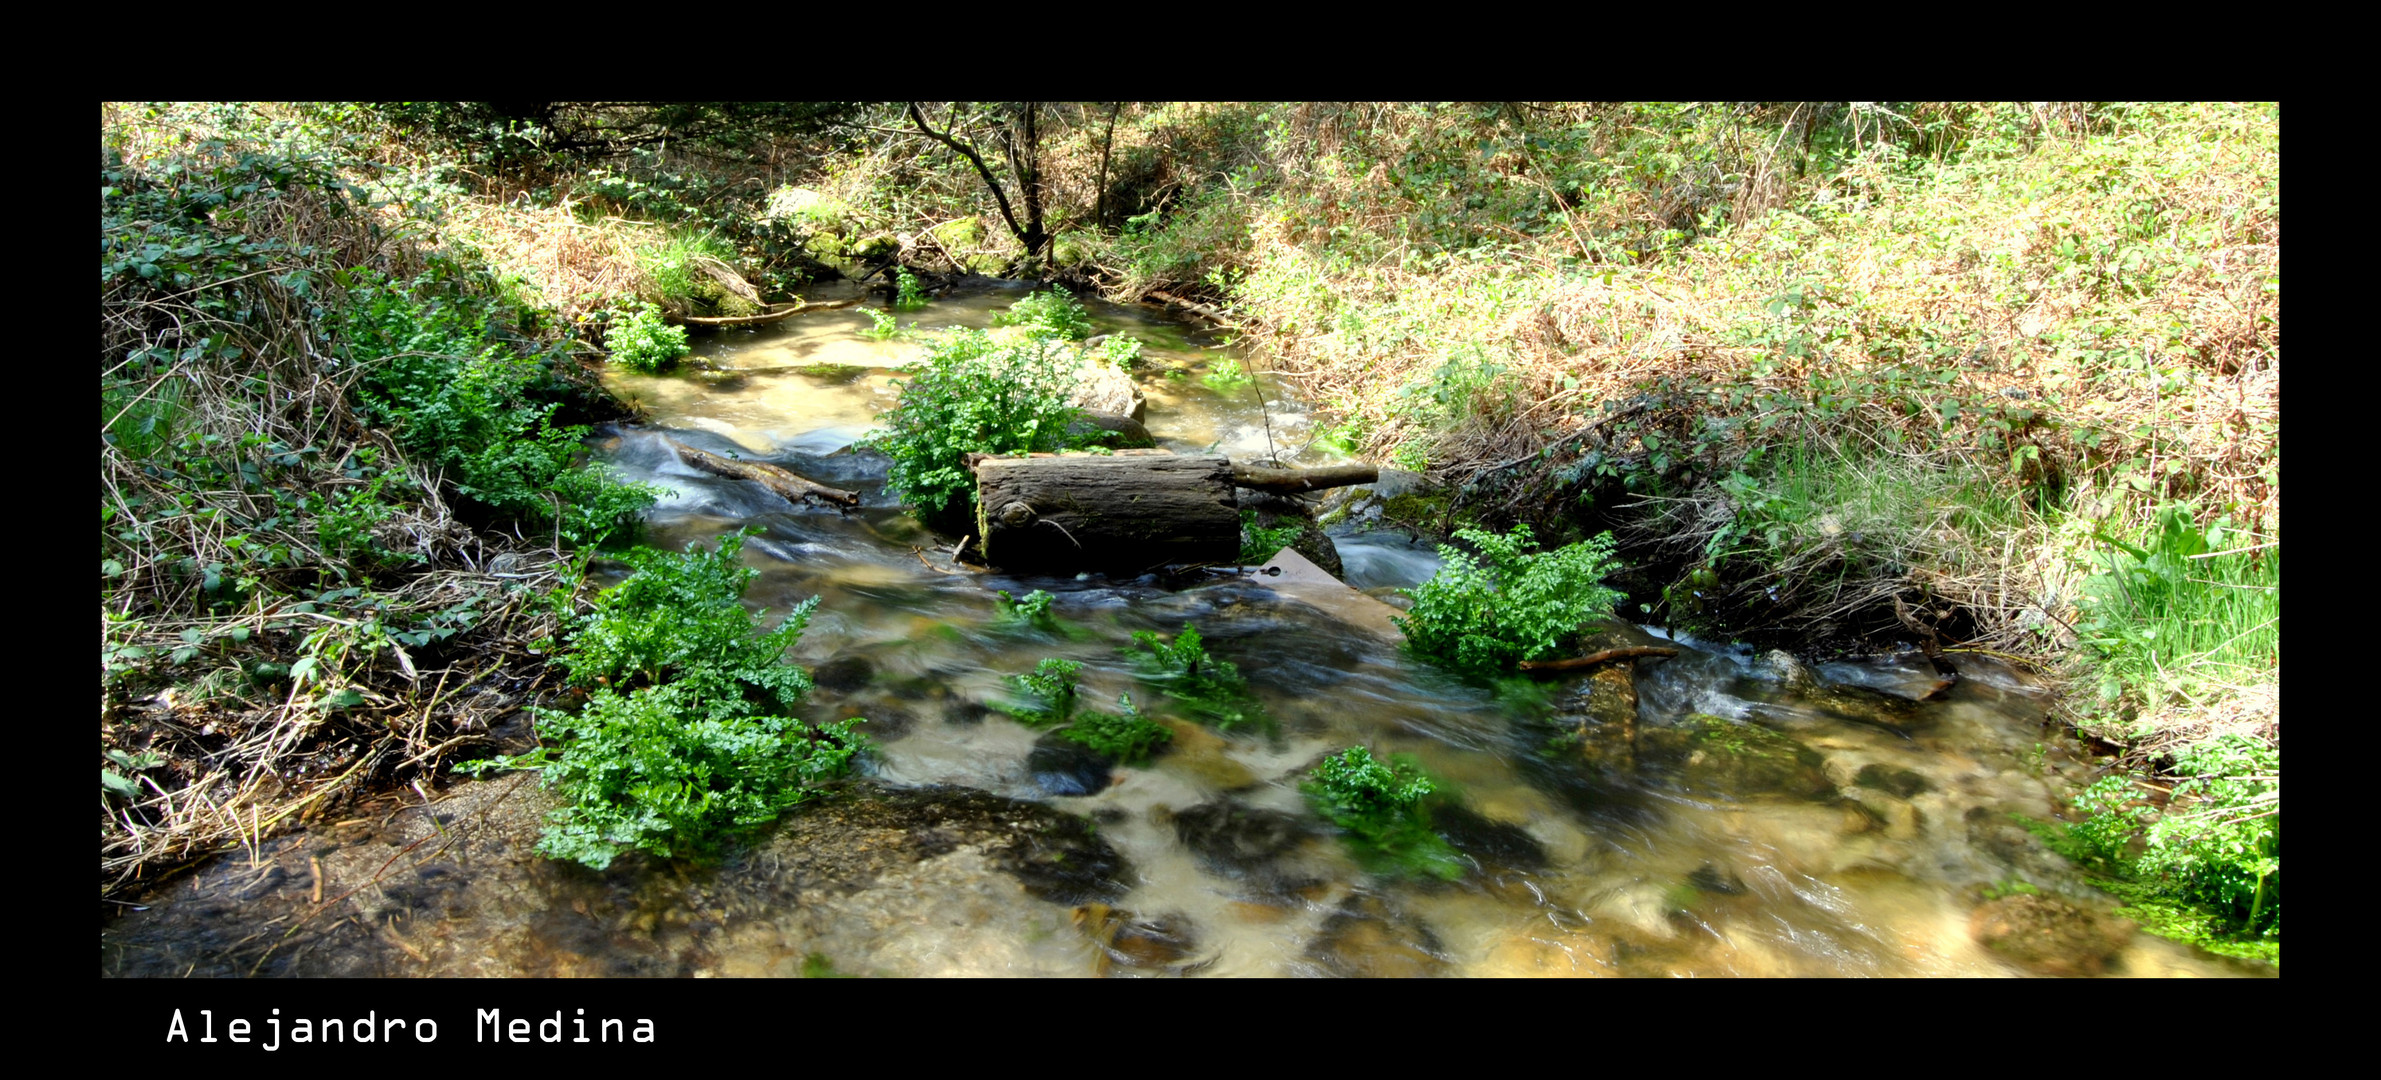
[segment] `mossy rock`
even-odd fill
[[[1152,435],[1141,423],[1129,417],[1115,414],[1085,410],[1068,425],[1067,432],[1087,445],[1104,447],[1112,450],[1154,448],[1156,444]]]
[[[929,236],[947,252],[959,259],[965,259],[984,242],[984,231],[980,220],[972,215],[940,224],[929,230]]]
[[[714,309],[721,317],[743,317],[760,314],[763,309],[742,297],[732,293],[723,293],[714,304]]]
[[[1648,757],[1674,766],[1690,790],[1737,801],[1769,797],[1816,800],[1835,795],[1835,788],[1825,775],[1822,756],[1792,738],[1751,723],[1741,723],[1708,714],[1692,714],[1678,725],[1643,728],[1638,741]]]

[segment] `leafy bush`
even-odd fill
[[[898,404],[883,414],[885,426],[871,444],[892,458],[887,487],[930,522],[948,527],[973,508],[974,480],[963,464],[967,453],[1016,454],[1066,449],[1075,443],[1065,430],[1081,411],[1067,403],[1072,384],[1072,361],[1064,345],[1038,337],[1002,344],[982,331],[959,330],[933,340],[914,375],[903,383]]]
[[[2278,963],[2280,921],[2279,752],[2248,736],[2225,735],[2193,745],[2179,754],[2171,771],[2179,778],[2163,811],[2150,804],[2132,778],[2104,777],[2070,800],[2071,820],[2063,824],[2018,819],[2056,851],[2099,876],[2094,882],[2125,901],[2123,912],[2152,932],[2226,954]]]
[[[1426,800],[1440,789],[1410,755],[1398,754],[1384,765],[1366,747],[1352,746],[1319,762],[1299,788],[1315,811],[1345,831],[1351,850],[1368,870],[1379,873],[1428,875],[1450,881],[1463,875],[1464,863],[1445,840],[1432,831]]]
[[[871,340],[888,341],[899,335],[900,329],[897,319],[889,313],[867,308],[866,313],[872,321],[871,327],[859,331],[860,336]]]
[[[1144,343],[1138,339],[1124,334],[1114,334],[1101,344],[1097,356],[1103,361],[1121,370],[1130,372],[1139,366]]]
[[[652,486],[614,483],[606,470],[579,466],[586,427],[552,422],[565,389],[553,371],[558,357],[550,352],[527,358],[490,341],[492,308],[483,300],[454,294],[453,286],[435,273],[398,283],[359,273],[347,276],[350,305],[338,314],[336,325],[352,359],[368,371],[358,389],[367,417],[392,429],[408,457],[443,472],[469,499],[575,544],[595,543],[628,525],[655,498]]]
[[[927,306],[928,300],[919,281],[905,266],[897,271],[897,293],[894,306],[897,310],[908,311],[918,310]]]
[[[684,327],[669,325],[657,308],[647,304],[614,319],[605,331],[605,344],[613,359],[641,372],[658,373],[669,369],[690,351]]]
[[[1432,579],[1406,592],[1415,602],[1407,616],[1395,619],[1413,652],[1460,672],[1485,677],[1505,671],[1518,661],[1542,658],[1620,600],[1621,594],[1602,582],[1613,569],[1613,541],[1609,534],[1551,551],[1533,553],[1534,540],[1527,525],[1517,525],[1506,537],[1475,529],[1458,530],[1455,537],[1475,548],[1477,557],[1451,545],[1438,548],[1444,564]]]
[[[1226,731],[1243,724],[1270,724],[1269,718],[1250,693],[1245,679],[1231,662],[1208,656],[1195,625],[1186,624],[1171,644],[1149,631],[1134,632],[1134,658],[1141,668],[1144,681],[1162,690],[1200,721]]]
[[[1304,530],[1299,523],[1293,522],[1267,527],[1257,524],[1255,510],[1243,510],[1242,515],[1242,548],[1236,560],[1243,565],[1258,565],[1295,542]]]
[[[1007,680],[1019,695],[1019,700],[1004,707],[1003,711],[1031,726],[1065,722],[1072,718],[1077,701],[1077,682],[1082,663],[1058,658],[1045,658],[1039,662],[1032,673],[1008,676]]]
[[[813,685],[808,674],[782,660],[817,605],[816,597],[798,606],[772,631],[757,633],[740,597],[755,573],[740,562],[741,536],[729,536],[714,551],[673,554],[641,549],[627,556],[638,572],[601,596],[561,663],[589,698],[578,713],[538,709],[541,732],[562,744],[495,761],[467,763],[466,768],[540,769],[565,804],[551,814],[539,851],[600,869],[633,847],[666,857],[708,854],[730,835],[764,824],[810,795],[810,784],[842,773],[862,745],[851,720],[811,729],[788,714]]]
[[[1120,713],[1114,714],[1089,712],[1076,716],[1070,726],[1059,732],[1060,737],[1079,743],[1095,751],[1128,765],[1141,763],[1173,737],[1171,729],[1144,717],[1133,704],[1128,693],[1119,698]]]
[[[1038,334],[1044,334],[1066,340],[1080,340],[1092,335],[1094,328],[1087,309],[1073,297],[1062,290],[1054,288],[1046,292],[1031,293],[992,320],[996,326],[1022,326]]]
[[[1202,380],[1209,388],[1222,395],[1229,396],[1253,386],[1254,380],[1237,361],[1227,359],[1216,362]]]

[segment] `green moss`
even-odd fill
[[[1413,491],[1389,497],[1383,501],[1383,519],[1434,529],[1441,527],[1447,520],[1451,497],[1447,493]]]

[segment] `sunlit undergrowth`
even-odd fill
[[[603,869],[624,852],[636,848],[664,857],[704,856],[811,796],[817,782],[840,775],[863,744],[850,720],[813,728],[789,714],[813,686],[808,673],[784,661],[817,604],[816,597],[797,606],[772,630],[760,632],[740,598],[756,572],[741,564],[741,536],[728,536],[714,550],[677,554],[638,549],[626,555],[636,574],[602,593],[558,660],[588,699],[578,711],[541,709],[540,733],[557,744],[473,766],[540,770],[561,801],[538,847],[546,855]]]
[[[568,353],[539,336],[554,325],[471,258],[438,251],[388,170],[358,156],[370,141],[304,112],[203,106],[115,106],[103,111],[101,334],[102,892],[199,851],[331,809],[369,782],[435,768],[501,711],[542,672],[534,643],[553,630],[538,593],[576,577],[561,549],[616,533],[651,497],[580,467],[579,420],[600,406]]]

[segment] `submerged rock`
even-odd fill
[[[1238,877],[1268,880],[1281,877],[1276,862],[1316,834],[1313,820],[1282,810],[1249,808],[1231,800],[1216,800],[1175,813],[1172,822],[1177,838],[1213,870]]]
[[[1776,797],[1817,800],[1833,796],[1837,790],[1824,773],[1822,756],[1792,738],[1752,723],[1742,723],[1707,714],[1691,714],[1677,726],[1647,727],[1640,732],[1639,745],[1644,754],[1676,769],[1690,790],[1731,800]]]
[[[1097,949],[1094,972],[1099,975],[1180,972],[1202,966],[1206,963],[1191,956],[1197,944],[1196,931],[1185,917],[1165,914],[1152,918],[1137,917],[1133,912],[1096,902],[1076,907],[1070,915],[1073,923]]]
[[[1922,775],[1909,769],[1871,763],[1861,768],[1854,778],[1854,783],[1859,787],[1887,792],[1901,799],[1906,799],[1931,789],[1933,785]]]
[[[849,692],[866,686],[874,676],[875,666],[867,657],[855,654],[847,654],[830,660],[818,666],[813,673],[813,680],[820,689],[835,692]]]
[[[1541,870],[1548,864],[1544,847],[1519,825],[1491,820],[1458,803],[1433,808],[1431,828],[1463,855],[1491,873],[1512,871],[1531,872]]]
[[[1305,953],[1305,958],[1324,974],[1343,977],[1424,977],[1444,974],[1448,968],[1443,946],[1430,930],[1374,893],[1360,893],[1349,898],[1327,920]]]
[[[2137,930],[2130,920],[2105,916],[2057,898],[2031,893],[2023,893],[1988,901],[1971,913],[1970,932],[1975,941],[2006,959],[2043,975],[2097,975]]]
[[[1089,796],[1106,790],[1112,781],[1117,761],[1082,744],[1053,733],[1043,735],[1035,744],[1027,759],[1027,768],[1039,789],[1051,796]]]

